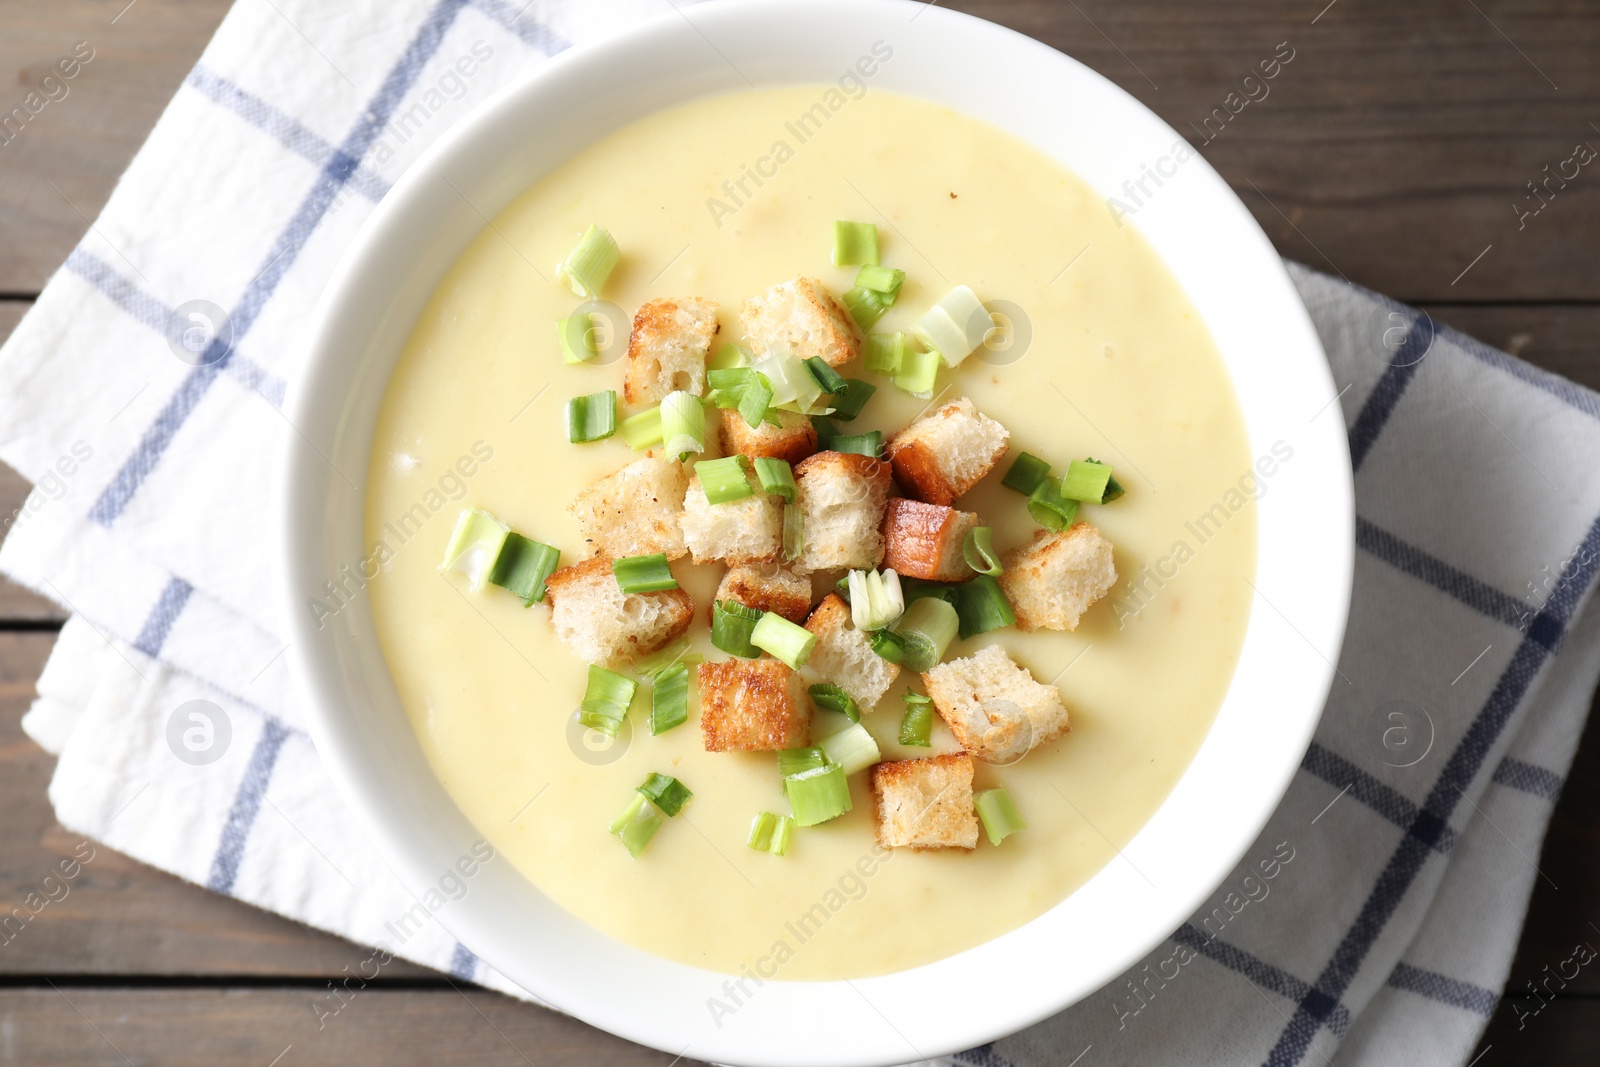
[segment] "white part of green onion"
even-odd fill
[[[620,250],[611,234],[597,225],[591,224],[579,242],[556,268],[557,276],[575,295],[585,298],[597,297],[620,259]]]
[[[660,405],[662,430],[663,450],[668,457],[677,458],[685,454],[704,452],[707,446],[706,423],[704,407],[700,398],[686,391],[674,391],[665,397]]]
[[[500,522],[487,512],[476,508],[466,509],[461,512],[439,569],[443,572],[455,571],[466,577],[473,593],[481,591],[510,531],[508,526]]]
[[[994,324],[992,317],[970,287],[959,285],[952,289],[914,324],[913,331],[928,348],[939,352],[946,365],[953,368],[958,365],[981,344]]]
[[[773,389],[770,405],[808,414],[820,414],[825,409],[817,403],[825,395],[810,372],[800,360],[784,355],[768,354],[754,364],[753,369],[766,376]]]
[[[839,764],[848,777],[881,761],[881,753],[874,737],[858,722],[821,740],[818,745],[831,763]]]
[[[750,635],[750,643],[774,656],[796,670],[804,666],[817,642],[818,635],[769,610],[757,622]]]
[[[898,575],[892,568],[880,572],[851,570],[848,581],[852,612],[852,620],[856,629],[866,631],[884,629],[900,617],[905,610],[904,599]]]

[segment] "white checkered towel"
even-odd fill
[[[358,837],[316,758],[288,688],[268,548],[273,460],[290,429],[279,410],[317,294],[373,204],[425,146],[475,103],[571,44],[594,38],[665,4],[408,0],[325,6],[304,0],[240,0],[84,239],[0,354],[0,457],[38,484],[0,553],[0,569],[72,610],[24,727],[59,759],[50,795],[63,825],[201,885],[460,976],[514,992],[434,923],[415,924],[415,904]],[[1533,881],[1542,838],[1600,669],[1600,621],[1581,611],[1600,560],[1600,399],[1342,281],[1292,266],[1344,392],[1313,418],[1346,418],[1357,475],[1358,557],[1353,614],[1340,666],[1326,716],[1289,794],[1260,840],[1210,903],[1135,970],[1056,1019],[956,1058],[967,1064],[1319,1062],[1339,1047],[1346,1063],[1462,1064],[1499,998]],[[223,358],[206,366],[182,361],[183,331],[225,321]]]

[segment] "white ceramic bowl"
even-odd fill
[[[758,85],[833,82],[879,39],[895,50],[870,85],[941,102],[1033,142],[1110,198],[1166,157],[1164,185],[1132,216],[1208,324],[1233,379],[1256,457],[1282,439],[1295,450],[1259,503],[1258,592],[1236,675],[1210,734],[1168,800],[1117,859],[1061,904],[1018,930],[938,963],[857,982],[769,982],[735,1014],[713,1023],[707,998],[725,996],[725,976],[652,957],[597,932],[552,903],[505,862],[487,864],[438,920],[491,966],[546,1001],[610,1032],[687,1057],[750,1065],[893,1064],[967,1048],[1045,1018],[1103,985],[1165,938],[1209,895],[1258,834],[1289,783],[1323,707],[1346,617],[1353,555],[1353,501],[1346,440],[1338,411],[1312,418],[1335,394],[1318,338],[1275,252],[1244,207],[1202,158],[1174,164],[1181,137],[1123,91],[1074,60],[1010,30],[940,8],[891,0],[724,0],[652,21],[599,46],[572,51],[465,119],[408,172],[378,208],[326,291],[306,370],[287,410],[296,427],[285,472],[285,547],[293,652],[321,756],[396,874],[419,896],[479,837],[428,768],[387,672],[364,599],[319,631],[302,605],[344,564],[361,558],[363,495],[333,471],[365,472],[382,390],[418,312],[447,268],[490,216],[563,159],[634,119],[693,98]]]

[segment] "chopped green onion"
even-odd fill
[[[683,724],[688,719],[688,666],[681,661],[654,674],[652,685],[650,726],[652,735],[658,735]]]
[[[1105,492],[1099,502],[1103,504],[1109,503],[1119,498],[1125,494],[1125,490],[1112,474],[1108,479]],[[1087,462],[1094,463],[1100,462],[1090,457]]]
[[[804,516],[798,504],[785,504],[783,511],[782,555],[785,562],[793,562],[800,557],[804,549]]]
[[[810,419],[818,439],[818,447],[820,451],[831,451],[831,441],[840,435],[838,429],[830,419],[826,417],[813,415]]]
[[[855,285],[893,298],[897,296],[905,278],[905,272],[900,269],[882,267],[874,264],[860,266],[855,279]]]
[[[669,817],[675,817],[694,794],[677,779],[671,776],[652,772],[637,789],[638,793],[649,799],[661,812]]]
[[[611,390],[602,392],[573,398],[567,403],[566,416],[569,439],[572,443],[585,443],[611,437],[617,431],[616,406],[616,393]]]
[[[715,600],[713,607],[712,630],[711,638],[713,646],[732,655],[747,658],[758,658],[761,652],[750,641],[751,634],[764,613],[759,610],[750,608],[734,600]]]
[[[692,454],[706,451],[707,435],[704,406],[697,396],[684,390],[668,393],[661,403],[661,417],[664,452],[681,460]]]
[[[662,824],[662,818],[652,806],[648,806],[645,796],[636,792],[631,802],[610,826],[610,832],[620,839],[632,857],[637,858]]]
[[[834,416],[847,422],[858,416],[866,404],[875,393],[877,386],[859,379],[846,379],[842,391],[834,394]]]
[[[823,393],[838,394],[845,389],[845,380],[836,370],[820,357],[811,357],[802,362],[806,369]]]
[[[981,575],[955,588],[954,604],[960,620],[959,636],[964,639],[1014,624],[1016,620],[1012,609],[996,579],[987,575]]]
[[[904,598],[908,607],[920,599],[930,597],[945,599],[953,604],[956,587],[941,583],[910,577],[903,577],[901,581]]]
[[[1008,836],[1027,827],[1008,792],[1003,787],[976,792],[973,798],[976,810],[991,844],[997,845]]]
[[[869,334],[865,340],[865,366],[868,371],[893,375],[899,373],[905,349],[906,333],[899,331],[888,334]]]
[[[1108,490],[1112,472],[1112,467],[1092,461],[1083,461],[1073,460],[1061,481],[1059,493],[1063,498],[1094,503],[1103,503]]]
[[[748,366],[749,362],[749,353],[737,344],[727,342],[718,353],[710,358],[707,362],[707,371],[736,368]]]
[[[598,296],[619,260],[620,251],[613,237],[604,228],[591,224],[579,242],[557,267],[557,277],[577,296],[587,298]]]
[[[635,451],[641,451],[663,443],[663,425],[661,408],[656,406],[624,419],[619,425],[618,430],[624,441]]]
[[[703,655],[691,651],[687,641],[681,639],[658,651],[635,665],[634,670],[644,677],[653,678],[680,664],[696,664],[704,660]]]
[[[818,639],[816,634],[774,612],[764,612],[750,634],[750,643],[776,657],[794,669],[798,669],[806,663]]]
[[[898,574],[892,568],[881,571],[851,570],[848,575],[853,624],[856,628],[864,631],[879,630],[893,623],[905,610],[904,598]]]
[[[716,391],[713,400],[719,408],[736,408],[751,428],[760,426],[775,395],[770,380],[763,374],[747,367],[710,370],[707,377],[709,386]]]
[[[827,449],[835,452],[857,454],[875,459],[880,458],[883,446],[883,433],[877,429],[860,434],[852,435],[837,434],[827,439]],[[822,437],[819,432],[819,444]]]
[[[860,710],[853,698],[839,686],[829,683],[820,683],[809,686],[808,692],[811,699],[817,706],[844,714],[851,723],[860,722]]]
[[[471,592],[481,591],[496,562],[509,533],[509,528],[484,510],[474,508],[462,510],[440,566],[442,572],[456,571],[466,576]]]
[[[797,489],[790,464],[785,460],[772,457],[757,457],[754,461],[754,469],[763,491],[769,494],[779,496],[787,503],[792,503],[796,500]]]
[[[579,722],[583,725],[615,738],[619,732],[637,688],[637,682],[596,665],[589,665],[585,695],[580,706]]]
[[[802,827],[820,824],[851,810],[849,787],[843,767],[831,764],[784,777],[785,791],[793,811],[795,824]]]
[[[878,238],[876,224],[844,221],[835,221],[832,261],[835,266],[863,264],[877,265],[879,259]]]
[[[1059,490],[1059,484],[1053,479],[1045,479],[1030,494],[1027,507],[1030,515],[1043,527],[1053,530],[1063,530],[1071,525],[1079,509],[1079,501],[1064,499]]]
[[[754,491],[748,482],[747,471],[750,462],[742,453],[713,460],[701,460],[694,464],[695,473],[699,480],[708,504],[714,505],[734,502],[752,496]]]
[[[848,572],[836,582],[834,591],[848,604],[849,602],[849,576]],[[913,579],[903,579],[903,583],[913,581]]]
[[[592,318],[588,313],[578,313],[568,317],[557,320],[558,337],[564,363],[575,364],[587,362],[597,355]]]
[[[772,813],[761,811],[753,818],[746,842],[748,847],[755,850],[765,852],[769,851],[773,832],[776,827],[778,817]]]
[[[858,722],[823,739],[820,743],[820,748],[830,763],[840,766],[847,777],[880,762],[881,754],[876,741],[870,732]]]
[[[544,599],[547,579],[559,564],[559,550],[510,531],[506,537],[488,577],[489,583],[504,588],[523,599],[525,606]]]
[[[966,564],[975,572],[991,576],[997,576],[1003,572],[1003,567],[992,545],[992,528],[980,525],[969,530],[963,545],[963,553]]]
[[[935,351],[918,352],[906,350],[903,354],[899,370],[893,374],[892,382],[897,388],[923,399],[931,399],[940,361],[939,353]]]
[[[924,596],[910,605],[900,620],[895,632],[903,645],[904,653],[901,663],[908,669],[921,673],[929,670],[940,662],[959,630],[959,616],[955,608],[947,601],[938,597]]]
[[[884,629],[868,632],[868,643],[874,653],[887,662],[898,664],[904,661],[906,654],[906,645],[898,634],[890,630]]]
[[[1029,496],[1050,475],[1050,463],[1023,451],[1015,459],[1002,480],[1002,485]]]
[[[795,824],[794,818],[784,815],[778,815],[772,834],[771,842],[768,848],[769,853],[780,857],[785,855],[792,837]]]
[[[993,324],[993,318],[973,291],[968,286],[960,285],[953,288],[914,325],[913,331],[926,347],[939,352],[947,366],[954,368],[982,344]]]
[[[773,391],[772,406],[787,408],[809,414],[817,411],[823,392],[805,365],[790,355],[769,355],[755,363],[753,369],[766,377]]]
[[[931,699],[919,694],[908,692],[904,694],[906,709],[899,728],[898,741],[901,745],[919,747],[931,747],[931,727],[933,715],[933,703]]]
[[[855,321],[863,331],[870,330],[894,302],[894,298],[870,289],[857,286],[846,291],[840,299]]]
[[[782,750],[776,754],[780,775],[785,778],[798,773],[827,766],[827,758],[820,747],[802,747]]]
[[[612,562],[612,568],[621,592],[626,595],[673,590],[679,587],[671,571],[666,555],[662,553],[617,559]]]

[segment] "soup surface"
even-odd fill
[[[819,86],[717,96],[653,116],[600,141],[529,188],[468,246],[427,303],[386,392],[368,476],[366,534],[393,556],[369,586],[379,639],[422,746],[454,801],[512,864],[578,918],[650,953],[716,970],[801,980],[867,976],[927,963],[1005,933],[1052,907],[1111,861],[1160,805],[1197,751],[1229,686],[1247,622],[1255,554],[1255,504],[1237,488],[1252,464],[1235,395],[1207,331],[1165,268],[1131,226],[1118,227],[1089,187],[1033,147],[946,108],[874,89],[854,100]],[[552,278],[555,265],[592,221],[610,229],[624,253],[604,295],[628,313],[653,296],[702,296],[719,302],[722,343],[741,339],[736,310],[743,299],[794,275],[814,275],[842,294],[856,270],[829,265],[834,219],[876,222],[884,264],[907,271],[899,302],[876,329],[904,329],[954,284],[969,284],[1012,328],[938,381],[945,400],[965,395],[1011,431],[1011,452],[959,506],[980,513],[1002,551],[1024,542],[1034,528],[1021,497],[999,483],[1013,456],[1025,450],[1063,465],[1089,455],[1113,464],[1126,496],[1081,512],[1113,541],[1119,584],[1071,633],[1004,630],[952,645],[947,660],[998,641],[1039,679],[1061,687],[1072,730],[1011,767],[978,766],[975,788],[1005,785],[1029,825],[1024,832],[972,851],[892,852],[875,847],[866,773],[852,779],[853,811],[822,826],[799,829],[785,858],[748,850],[744,838],[756,811],[787,811],[773,755],[705,753],[693,701],[687,725],[650,737],[647,685],[636,699],[630,728],[608,748],[574,722],[587,671],[554,636],[546,609],[489,586],[479,595],[436,571],[460,507],[479,506],[576,563],[587,552],[567,505],[580,490],[637,458],[620,439],[570,445],[562,414],[568,398],[621,387],[622,364],[564,366],[553,325],[579,302]],[[651,770],[675,775],[696,794],[635,861],[606,828]],[[900,428],[925,406],[857,364],[844,369],[879,386],[853,430]],[[906,673],[865,722],[890,760],[930,754],[896,744]],[[690,637],[712,657],[705,620],[721,567],[673,565],[698,607]],[[845,725],[839,714],[816,712],[818,736]],[[933,753],[958,748],[936,719]]]

